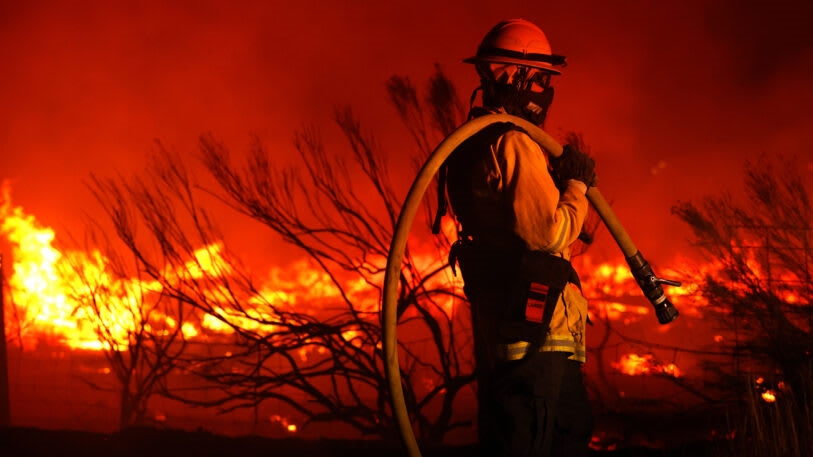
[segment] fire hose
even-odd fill
[[[451,153],[468,138],[490,125],[498,123],[511,123],[522,129],[536,142],[553,157],[562,155],[562,146],[541,128],[521,118],[506,114],[490,114],[475,118],[461,125],[440,143],[421,168],[407,195],[396,225],[388,257],[384,281],[383,320],[383,340],[386,374],[388,381],[393,412],[401,437],[410,457],[421,457],[411,424],[402,389],[397,344],[397,313],[398,287],[403,259],[410,230],[421,201],[434,176]],[[585,194],[592,205],[624,254],[633,276],[646,297],[654,307],[659,323],[664,324],[672,322],[678,315],[678,311],[664,294],[661,284],[680,286],[679,282],[656,277],[649,264],[638,250],[606,201],[597,188],[591,186]]]

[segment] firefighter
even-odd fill
[[[459,265],[464,281],[464,291],[470,302],[478,378],[478,437],[482,456],[586,456],[593,427],[592,414],[581,372],[585,357],[585,330],[587,318],[587,300],[581,294],[578,277],[570,262],[570,247],[578,238],[588,211],[587,188],[596,185],[595,163],[589,156],[568,144],[559,158],[550,158],[526,133],[514,125],[499,123],[485,128],[462,143],[447,159],[441,171],[439,198],[447,199],[458,224],[459,238],[450,251],[451,266]],[[474,56],[463,61],[474,65],[481,82],[472,97],[472,106],[479,91],[482,105],[471,108],[470,117],[491,113],[508,113],[542,126],[553,98],[552,78],[560,74],[566,58],[553,54],[543,30],[523,18],[502,21],[487,33]]]

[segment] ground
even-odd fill
[[[0,429],[0,455],[11,457],[81,456],[86,457],[187,457],[231,456],[236,457],[308,457],[312,456],[359,457],[389,457],[406,456],[406,452],[396,443],[386,443],[378,441],[307,440],[291,439],[275,440],[257,437],[226,437],[204,432],[190,432],[142,428],[107,434],[11,427]],[[713,446],[707,443],[694,443],[667,450],[648,449],[643,447],[619,449],[612,451],[593,451],[590,457],[710,457],[714,455]],[[424,457],[474,457],[477,450],[470,446],[422,448],[421,452]]]

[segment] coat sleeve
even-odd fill
[[[497,143],[494,151],[500,170],[502,190],[508,202],[512,202],[514,218],[514,232],[527,242],[529,249],[557,253],[562,252],[577,239],[588,211],[588,204],[585,194],[585,187],[580,183],[570,181],[562,193],[557,188],[548,170],[547,162],[541,147],[526,134],[520,131],[508,131]]]

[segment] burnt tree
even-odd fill
[[[775,418],[762,426],[766,431],[778,423],[777,430],[786,435],[779,441],[798,445],[796,449],[810,449],[811,415],[813,404],[813,309],[811,302],[813,263],[813,232],[809,194],[801,174],[798,159],[772,158],[762,157],[758,161],[746,163],[745,172],[746,199],[740,200],[729,193],[708,197],[697,203],[685,202],[676,205],[672,211],[694,230],[694,244],[706,258],[716,263],[718,268],[699,279],[700,291],[709,304],[708,311],[728,337],[725,348],[729,356],[724,364],[719,358],[707,366],[708,371],[719,381],[720,392],[731,392],[734,401],[751,399],[752,425],[759,432],[758,408],[761,392],[768,388],[777,394],[775,412],[787,408],[788,415],[780,420]]]
[[[388,247],[402,201],[389,178],[389,168],[372,135],[365,134],[351,108],[336,108],[335,120],[350,150],[329,152],[315,126],[297,132],[294,145],[300,159],[294,167],[281,167],[258,140],[242,164],[232,160],[229,150],[209,134],[201,137],[201,160],[215,185],[200,186],[178,156],[159,145],[148,171],[131,179],[94,179],[97,198],[110,216],[118,236],[137,263],[141,276],[155,282],[161,297],[183,306],[186,318],[210,325],[199,326],[209,339],[229,344],[230,351],[195,349],[174,360],[176,367],[199,376],[201,386],[185,390],[162,378],[161,394],[194,405],[215,407],[224,412],[272,401],[286,404],[306,418],[306,422],[342,422],[367,435],[390,436],[394,433],[385,382],[380,316],[381,288]],[[402,269],[399,311],[402,328],[402,377],[419,436],[431,442],[440,442],[452,428],[472,425],[470,416],[456,411],[462,393],[472,387],[473,378],[468,320],[461,310],[464,302],[444,261],[448,244],[440,240],[432,247],[408,254]],[[295,246],[327,280],[334,291],[319,304],[296,303],[266,291],[225,247],[204,201],[214,196],[235,211],[263,224],[284,241]],[[462,119],[463,110],[448,80],[438,70],[422,98],[406,78],[392,78],[387,89],[417,142],[417,150],[404,151],[404,156],[419,156]],[[219,331],[213,331],[212,320],[218,321]]]
[[[190,263],[177,263],[167,251],[152,257],[147,256],[148,249],[135,245],[134,233],[139,213],[154,209],[148,205],[129,205],[126,195],[132,196],[147,191],[142,182],[123,183],[92,177],[89,187],[115,226],[122,244],[118,245],[106,235],[104,228],[92,219],[88,221],[83,249],[66,256],[60,266],[61,274],[70,286],[70,298],[74,306],[73,314],[81,326],[89,326],[95,334],[115,380],[114,385],[103,385],[85,379],[95,389],[117,391],[119,398],[119,428],[155,424],[148,414],[148,405],[151,398],[160,393],[167,377],[177,368],[177,363],[187,348],[185,324],[189,322],[191,308],[182,301],[169,295],[167,290],[157,278],[162,278],[164,284],[178,283],[180,278],[190,276]]]

